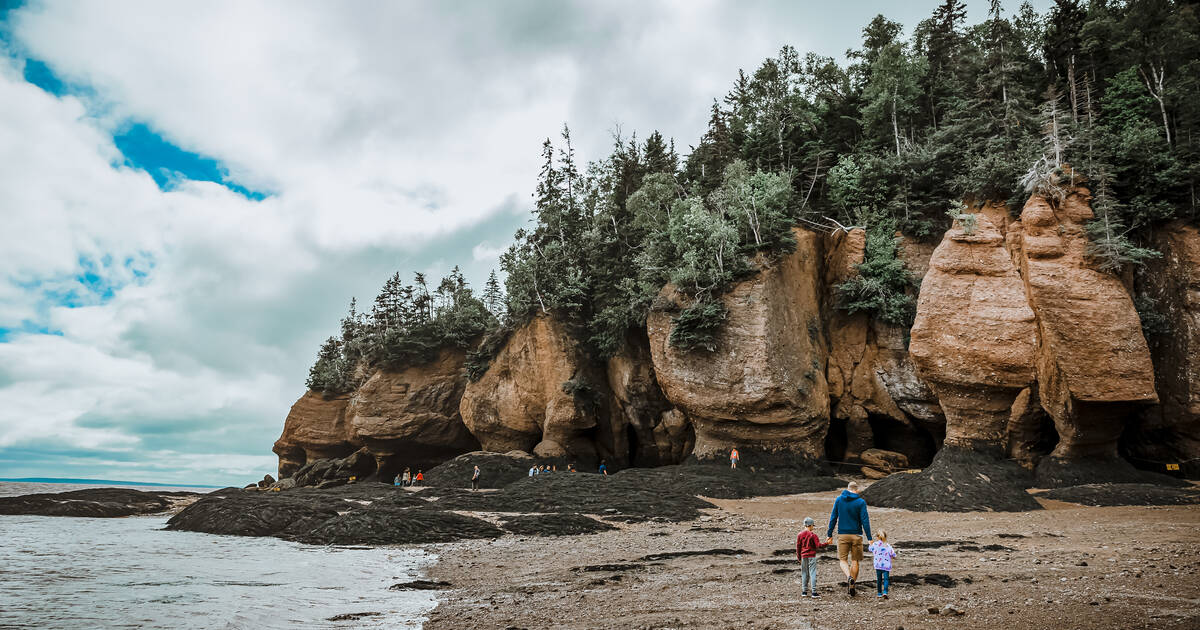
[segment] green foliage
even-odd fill
[[[310,390],[320,392],[326,395],[336,395],[351,389],[351,377],[353,366],[343,355],[341,342],[335,338],[329,337],[321,348],[316,362],[310,369],[306,384]]]
[[[838,307],[850,313],[866,312],[886,323],[907,328],[911,326],[915,313],[915,301],[907,291],[914,286],[913,277],[899,257],[898,246],[899,239],[895,235],[895,223],[891,220],[877,217],[867,229],[864,258],[863,262],[856,266],[857,274],[837,287]]]
[[[717,337],[728,314],[727,310],[720,302],[711,300],[701,300],[682,310],[673,320],[673,327],[668,341],[673,347],[686,351],[705,350],[710,352],[715,351]]]
[[[1135,308],[1139,316],[1144,336],[1148,338],[1155,336],[1166,335],[1171,332],[1171,326],[1169,318],[1159,308],[1158,301],[1148,295],[1137,295],[1134,300]]]

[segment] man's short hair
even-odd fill
[[[850,481],[847,486],[847,489],[851,492],[858,493],[859,487],[856,481]]]

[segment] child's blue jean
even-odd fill
[[[816,585],[817,563],[817,558],[801,558],[801,570],[802,576],[801,580],[802,586],[802,593],[815,593]]]
[[[876,580],[877,594],[887,595],[889,590],[890,580],[890,571],[880,569],[876,569],[877,578]]]

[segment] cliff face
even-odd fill
[[[287,478],[306,463],[322,459],[343,457],[352,453],[360,446],[353,437],[346,422],[346,409],[349,403],[349,395],[327,398],[318,393],[309,391],[305,393],[292,407],[286,419],[281,437],[275,442],[273,450],[279,457],[279,478]]]
[[[459,414],[459,402],[466,385],[463,370],[465,355],[461,350],[443,350],[433,362],[399,371],[379,371],[374,373],[352,394],[346,413],[350,432],[374,455],[380,475],[389,480],[406,467],[426,469],[454,456],[479,449],[479,443],[466,428]]]
[[[825,378],[826,346],[820,318],[821,284],[819,238],[813,233],[796,229],[797,250],[736,285],[720,298],[729,313],[717,341],[715,352],[683,352],[669,344],[673,314],[685,301],[668,286],[659,299],[674,305],[673,309],[657,309],[649,315],[647,326],[655,371],[665,397],[694,423],[696,435],[695,454],[699,457],[725,457],[733,445],[768,451],[784,451],[815,459],[822,457],[829,410],[828,387]]]
[[[500,452],[520,450],[546,457],[581,457],[589,460],[612,454],[613,418],[604,381],[562,324],[549,317],[539,316],[514,332],[478,381],[468,384],[460,404],[461,415],[467,427],[486,450]]]
[[[1023,209],[1020,222],[1011,228],[1016,256],[1021,266],[1030,304],[1037,315],[1039,338],[1037,369],[1040,403],[1053,419],[1060,439],[1051,457],[1067,461],[1083,458],[1116,458],[1118,441],[1127,420],[1147,405],[1157,402],[1152,363],[1132,298],[1118,277],[1091,269],[1084,254],[1088,240],[1083,225],[1093,217],[1086,190],[1080,189],[1056,206],[1039,197],[1032,198]]]
[[[397,371],[380,370],[365,375],[365,382],[348,394],[328,398],[316,392],[306,392],[294,405],[286,420],[283,433],[272,450],[280,457],[279,478],[288,477],[305,464],[319,460],[347,457],[363,446],[374,459],[377,474],[388,480],[407,466],[413,469],[428,468],[456,455],[478,449],[479,444],[467,430],[458,414],[459,401],[466,383],[463,373],[464,353],[446,350],[429,363]]]
[[[1200,231],[1184,224],[1165,227],[1154,244],[1166,254],[1139,276],[1139,292],[1154,298],[1169,330],[1148,347],[1126,282],[1088,266],[1084,225],[1092,217],[1086,190],[1081,189],[1055,205],[1035,196],[1016,220],[998,203],[975,207],[972,227],[955,224],[935,247],[905,240],[899,243],[906,267],[921,280],[915,322],[911,332],[837,309],[836,290],[864,259],[865,235],[861,230],[824,235],[796,229],[796,252],[769,261],[720,297],[729,314],[713,352],[684,352],[669,345],[674,316],[689,300],[666,286],[643,331],[631,330],[619,352],[603,362],[590,355],[576,333],[550,316],[537,316],[513,332],[477,383],[465,381],[463,352],[443,351],[433,362],[400,371],[368,373],[356,391],[329,399],[309,391],[293,406],[276,447],[282,478],[317,459],[346,457],[362,447],[385,478],[405,466],[424,468],[471,450],[526,451],[545,458],[567,458],[586,466],[603,459],[618,467],[674,464],[691,457],[725,459],[731,449],[837,462],[884,461],[931,467],[933,483],[952,482],[962,495],[948,504],[918,476],[894,487],[898,494],[919,492],[933,509],[1028,509],[1022,485],[1033,481],[1005,457],[1037,471],[1039,485],[1146,479],[1118,458],[1118,450],[1141,463],[1188,462],[1200,455],[1200,314]],[[1004,489],[969,472],[986,468],[988,478],[1007,479]]]
[[[873,320],[865,313],[850,314],[837,308],[833,295],[837,286],[856,274],[855,266],[863,262],[865,254],[865,231],[856,229],[848,232],[837,232],[825,238],[823,317],[828,331],[829,353],[826,375],[831,403],[831,429],[826,444],[826,457],[836,461],[856,461],[867,449],[878,448],[904,453],[913,465],[926,465],[941,441],[945,419],[935,394],[919,377],[909,355],[905,329]],[[906,268],[919,280],[929,268],[933,248],[908,240],[902,240],[902,254]]]
[[[911,354],[921,377],[925,379],[936,393],[946,417],[946,443],[968,447],[989,445],[999,450],[1006,433],[1011,408],[1017,395],[1035,380],[1034,361],[1037,351],[1034,315],[1026,300],[1023,283],[1004,246],[1004,236],[991,213],[980,213],[972,232],[956,227],[948,231],[932,257],[930,270],[924,277],[912,333]]]
[[[1161,332],[1149,338],[1160,405],[1147,410],[1125,437],[1125,449],[1134,461],[1149,468],[1164,470],[1167,463],[1179,463],[1190,478],[1200,475],[1200,408],[1200,231],[1194,226],[1174,223],[1163,227],[1155,236],[1152,245],[1163,253],[1162,257],[1149,263],[1141,279],[1141,292],[1154,301],[1152,310],[1164,319]]]

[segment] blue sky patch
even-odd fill
[[[217,160],[197,153],[187,151],[173,144],[145,124],[133,123],[114,136],[114,143],[124,156],[126,165],[144,170],[150,175],[162,190],[172,190],[180,179],[219,183],[251,200],[259,201],[266,198],[266,193],[250,190],[228,178],[228,173]]]

